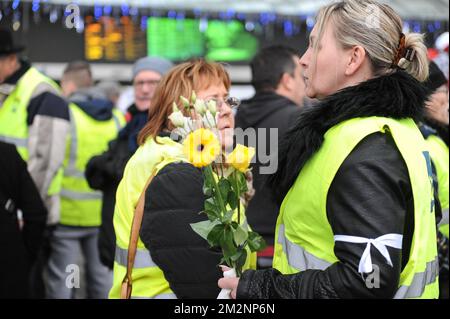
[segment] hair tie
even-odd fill
[[[405,35],[402,32],[401,34],[396,54],[393,61],[393,66],[397,66],[401,58],[404,57],[404,56],[406,49],[405,45],[406,39]]]
[[[392,66],[394,67],[399,66],[397,67],[403,68],[408,64],[413,61],[414,58],[416,54],[416,51],[412,48],[406,48],[406,38],[405,34],[401,33],[399,43],[395,57]]]

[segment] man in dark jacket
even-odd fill
[[[28,170],[43,200],[48,212],[47,224],[49,225],[47,234],[51,234],[52,227],[59,222],[60,202],[59,192],[60,188],[60,177],[65,151],[66,137],[70,129],[68,104],[60,95],[59,89],[55,82],[45,76],[18,55],[25,48],[14,43],[10,32],[6,30],[0,30],[0,140],[15,144],[19,153],[26,162]],[[45,288],[41,276],[48,250],[43,248],[42,254],[39,254],[35,269],[33,296],[43,298],[45,294]]]
[[[255,145],[249,145],[256,147],[256,162],[252,166],[255,192],[255,196],[249,203],[247,210],[247,216],[249,223],[254,230],[263,236],[268,245],[268,249],[258,254],[258,266],[262,268],[271,267],[272,263],[274,233],[279,207],[273,198],[272,193],[265,185],[265,175],[275,173],[277,164],[276,157],[280,139],[287,129],[295,120],[300,109],[305,104],[304,83],[301,77],[301,69],[297,52],[291,48],[280,46],[274,46],[263,49],[251,62],[252,80],[256,93],[252,98],[244,102],[239,108],[236,115],[236,127],[243,130],[254,129],[256,138]],[[239,139],[239,129],[237,135]]]
[[[0,298],[27,298],[33,296],[30,291],[30,273],[31,267],[36,260],[38,252],[42,243],[47,217],[47,211],[36,187],[27,170],[26,162],[22,159],[13,145],[0,142],[0,248],[2,252],[0,267]],[[22,214],[22,220],[18,220],[18,209]]]
[[[100,259],[103,264],[111,269],[113,268],[116,242],[113,225],[113,218],[115,202],[115,194],[119,183],[122,178],[126,163],[138,148],[137,137],[140,131],[147,122],[148,110],[151,106],[151,102],[157,85],[164,74],[172,67],[172,63],[165,59],[154,57],[146,57],[136,61],[133,67],[133,82],[135,101],[128,109],[126,117],[128,123],[119,133],[119,137],[110,143],[107,151],[100,155],[94,157],[88,162],[85,174],[90,187],[94,189],[101,190],[103,194],[102,221],[99,237],[99,245]]]

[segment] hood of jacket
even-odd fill
[[[70,96],[69,101],[74,103],[82,109],[88,115],[96,120],[101,121],[107,121],[111,119],[113,115],[113,103],[107,99],[105,95],[101,93],[95,88],[89,88],[83,89],[77,91]]]
[[[257,127],[259,123],[266,119],[270,116],[279,111],[283,110],[287,108],[298,108],[294,102],[287,98],[277,94],[274,92],[257,92],[255,96],[250,99],[243,101],[238,111],[239,121],[240,121],[239,125],[243,127]]]
[[[303,109],[294,126],[289,130],[280,146],[278,171],[270,177],[268,181],[275,194],[277,200],[280,204],[295,181],[302,168],[307,161],[322,145],[325,133],[332,127],[351,118],[376,116],[396,119],[411,118],[418,122],[423,119],[425,103],[429,93],[425,86],[404,71],[398,70],[392,74],[378,77],[354,86],[345,88],[328,97],[315,106]]]

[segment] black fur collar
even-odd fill
[[[346,88],[328,97],[317,105],[303,110],[293,128],[288,131],[279,148],[279,157],[278,170],[274,175],[270,176],[268,181],[275,194],[277,200],[280,204],[295,181],[304,164],[321,146],[327,130],[339,123],[352,118],[376,116],[387,117],[398,119],[410,117],[417,121],[421,120],[428,93],[427,89],[411,76],[403,71],[398,71],[390,75],[381,76],[362,83],[356,86]]]

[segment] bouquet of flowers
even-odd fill
[[[223,256],[221,262],[231,268],[237,276],[241,275],[243,266],[247,258],[247,246],[252,253],[261,250],[266,246],[263,238],[255,232],[251,231],[243,217],[241,199],[248,190],[245,174],[249,169],[250,162],[255,154],[255,149],[238,144],[230,154],[224,154],[220,143],[216,120],[217,106],[215,101],[206,102],[197,98],[194,91],[191,98],[179,97],[189,117],[185,117],[176,104],[173,104],[173,113],[168,117],[176,128],[174,132],[184,137],[183,148],[188,161],[196,167],[202,168],[204,180],[203,191],[206,197],[203,213],[207,216],[209,220],[191,224],[192,229],[207,241],[211,247],[217,247],[221,249]]]

